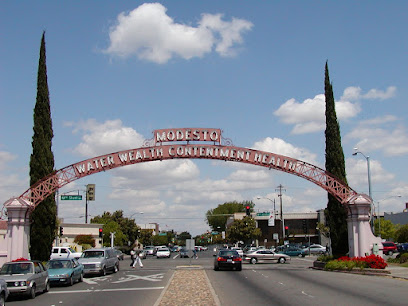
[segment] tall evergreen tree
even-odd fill
[[[53,135],[47,76],[46,58],[45,37],[45,32],[43,32],[40,50],[40,54],[37,78],[37,95],[33,118],[34,119],[32,145],[33,150],[30,159],[30,185],[32,185],[49,174],[54,170],[54,156],[51,148]],[[30,244],[30,252],[31,258],[45,261],[49,259],[53,241],[56,234],[56,206],[54,194],[52,194],[38,205],[31,215]]]
[[[326,170],[347,184],[345,168],[344,155],[341,143],[340,127],[337,119],[332,85],[330,82],[327,60],[326,62],[325,69],[325,101],[326,106],[325,111],[326,123],[325,138],[326,142],[325,155],[325,164]],[[347,212],[345,206],[338,201],[335,197],[328,193],[328,202],[326,214],[327,221],[330,228],[330,233],[332,244],[332,248],[333,254],[343,255],[348,252],[347,216]]]

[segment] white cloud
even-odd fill
[[[67,126],[74,126],[74,133],[83,133],[82,142],[73,151],[85,157],[97,156],[126,149],[136,148],[141,146],[144,140],[144,137],[131,128],[123,126],[121,120],[110,120],[100,123],[93,119],[89,119],[89,120],[76,123],[71,122],[64,124]]]
[[[385,91],[377,89],[370,89],[367,93],[363,94],[362,93],[362,89],[359,87],[349,87],[344,90],[343,95],[340,100],[361,100],[365,99],[378,100],[385,100],[394,97],[396,93],[396,87],[394,86],[389,86]]]
[[[365,159],[347,158],[346,161],[346,167],[347,179],[349,184],[353,189],[358,188],[357,193],[359,190],[365,193],[368,193],[368,177],[367,162]],[[370,177],[372,185],[376,183],[379,184],[388,184],[395,179],[395,175],[386,171],[382,166],[379,161],[370,159]]]
[[[274,113],[274,115],[278,116],[283,123],[295,125],[291,132],[294,134],[302,134],[320,131],[325,129],[325,94],[320,94],[311,99],[307,99],[301,103],[298,102],[294,99],[290,99],[280,106]],[[360,111],[360,107],[356,104],[343,100],[335,102],[336,112],[338,120],[345,120],[356,116]]]
[[[353,131],[346,135],[347,138],[352,139],[358,139],[356,147],[367,152],[382,151],[385,155],[390,156],[403,156],[408,154],[408,135],[404,127],[400,126],[397,127],[392,130],[388,130],[381,128],[377,128],[370,126],[363,125],[356,127]]]
[[[223,15],[219,14],[214,15],[208,14],[203,14],[201,19],[198,23],[197,27],[190,26],[185,24],[177,23],[170,17],[166,13],[167,9],[162,4],[156,3],[145,3],[128,13],[121,12],[117,19],[117,24],[110,29],[110,45],[105,51],[106,53],[123,57],[127,57],[135,55],[139,58],[161,64],[165,63],[175,56],[185,59],[190,59],[196,57],[201,57],[211,52],[213,48],[222,56],[230,56],[235,54],[234,46],[243,42],[242,37],[242,32],[252,29],[252,23],[242,19],[232,18],[232,22],[222,21]]]
[[[310,152],[306,149],[296,147],[288,143],[281,139],[277,138],[272,138],[268,137],[264,139],[255,143],[253,146],[254,149],[270,152],[290,157],[304,161],[313,164],[317,165],[316,154]]]

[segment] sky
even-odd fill
[[[57,170],[85,159],[118,151],[141,147],[155,129],[178,128],[220,128],[235,146],[262,150],[295,158],[325,168],[324,66],[327,60],[335,99],[349,186],[357,192],[368,194],[367,164],[370,163],[372,198],[382,212],[401,212],[408,201],[408,132],[407,17],[408,3],[404,1],[170,1],[151,2],[133,1],[45,1],[1,1],[0,8],[0,196],[3,203],[29,189],[29,163],[33,130],[33,113],[36,97],[36,83],[41,37],[45,30],[48,81],[54,136],[52,146]],[[256,212],[270,211],[278,200],[277,186],[283,185],[283,212],[313,212],[327,207],[327,192],[310,182],[293,175],[246,164],[213,160],[184,159],[152,162],[123,167],[81,178],[60,189],[60,194],[84,194],[86,184],[96,184],[96,200],[88,204],[89,218],[110,211],[121,210],[139,224],[157,222],[162,230],[188,231],[195,236],[210,229],[205,220],[205,213],[223,203],[233,201],[254,201]],[[85,223],[85,201],[58,200],[58,216],[68,223]],[[354,147],[360,153],[353,157]]]

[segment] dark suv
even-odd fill
[[[382,242],[383,246],[383,250],[382,248],[384,254],[392,255],[395,252],[397,252],[397,247],[395,243],[390,241],[384,241],[386,242]]]

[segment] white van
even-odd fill
[[[69,247],[53,247],[52,250],[51,254],[50,259],[67,258],[73,258],[78,259],[82,254],[81,252],[77,252],[71,248]]]

